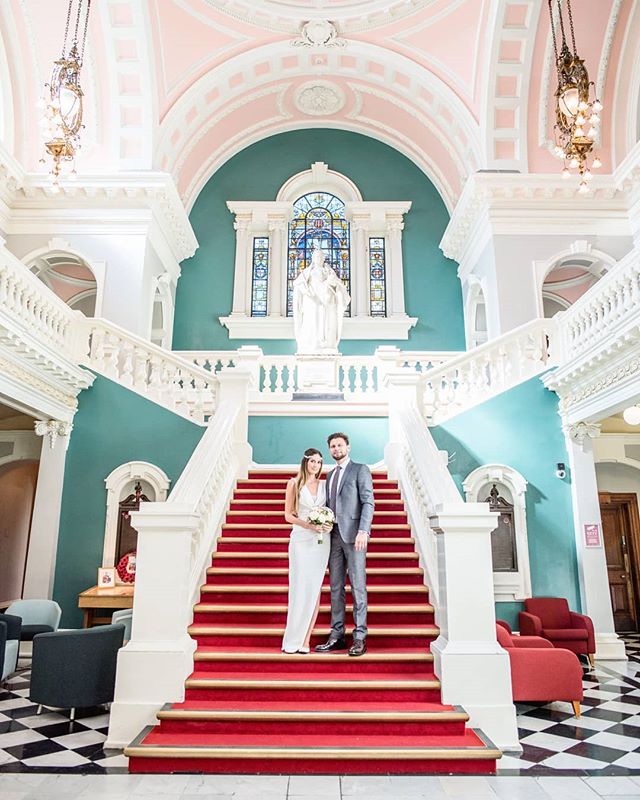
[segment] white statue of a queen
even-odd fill
[[[346,288],[333,269],[326,264],[326,257],[323,251],[316,246],[313,251],[310,265],[299,273],[293,284],[293,315],[295,336],[297,343],[297,354],[329,354],[336,353],[341,336],[344,313],[350,302],[350,297]]]

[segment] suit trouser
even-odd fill
[[[331,629],[333,638],[344,638],[345,632],[345,609],[346,601],[345,580],[347,571],[352,592],[354,624],[353,639],[365,639],[367,635],[366,551],[356,551],[354,543],[345,542],[340,535],[338,528],[335,524],[331,534],[331,545],[329,563],[331,598]]]

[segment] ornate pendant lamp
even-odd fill
[[[591,156],[601,119],[602,104],[597,98],[590,102],[589,98],[591,87],[595,87],[589,76],[583,60],[577,55],[571,5],[571,0],[565,0],[571,39],[571,50],[566,39],[562,0],[556,0],[558,23],[560,30],[560,47],[558,47],[558,39],[554,17],[554,0],[548,0],[554,49],[558,78],[558,86],[555,94],[556,102],[555,145],[554,152],[556,156],[564,161],[563,178],[570,178],[573,170],[577,170],[581,179],[579,191],[583,193],[589,192],[589,181],[593,178],[591,170],[601,167],[600,159],[595,155],[589,169],[589,157]]]
[[[54,191],[59,191],[59,181],[64,161],[72,164],[71,178],[75,177],[75,157],[81,146],[80,135],[83,128],[83,93],[80,83],[80,73],[83,62],[91,0],[69,0],[63,44],[60,58],[55,61],[49,83],[45,84],[44,96],[41,102],[44,112],[41,124],[45,141],[44,146],[53,163],[50,172],[52,178]],[[69,34],[74,7],[77,2],[77,9],[71,42],[68,47]],[[39,163],[46,163],[44,156]],[[82,24],[83,10],[84,8],[84,20]]]

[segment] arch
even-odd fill
[[[593,248],[589,242],[582,240],[577,240],[566,249],[555,254],[545,261],[534,261],[534,267],[538,312],[538,316],[544,317],[544,297],[548,297],[568,307],[596,281],[617,264],[616,259],[603,251]],[[555,271],[569,270],[574,267],[577,275],[564,277],[559,273],[556,281],[547,282],[547,278]]]
[[[246,52],[213,69],[197,80],[171,108],[163,120],[155,159],[158,168],[172,172],[188,209],[210,176],[233,155],[253,143],[273,134],[308,127],[332,127],[370,135],[392,146],[412,160],[433,181],[450,211],[468,175],[482,164],[478,124],[467,107],[443,80],[408,58],[364,42],[350,44],[348,59],[339,53],[328,52],[321,82],[317,78],[317,63],[310,52],[301,48],[292,51],[284,42],[276,42]],[[321,114],[307,100],[310,78],[317,81]],[[397,76],[392,85],[382,77],[391,71]]]
[[[517,572],[494,572],[494,591],[496,601],[519,601],[531,596],[531,582],[526,511],[526,501],[527,481],[518,471],[506,464],[485,464],[472,471],[462,483],[467,502],[483,502],[493,484],[500,488],[501,493],[506,492],[514,508],[515,540],[517,556]]]
[[[482,283],[479,279],[470,280],[465,305],[465,328],[467,349],[472,349],[485,343],[489,339],[488,326],[488,317],[485,291]]]
[[[167,349],[171,349],[174,313],[174,302],[171,287],[171,280],[169,274],[165,273],[155,279],[153,292],[150,339],[152,343]]]
[[[338,197],[344,202],[362,202],[362,195],[356,184],[346,176],[334,170],[329,169],[327,164],[320,162],[314,162],[310,169],[300,172],[286,180],[278,192],[276,198],[277,202],[294,202],[303,195],[317,191],[327,192]]]
[[[155,502],[162,502],[166,500],[170,484],[170,479],[162,469],[150,463],[142,461],[132,461],[123,464],[113,470],[105,480],[107,493],[105,527],[102,567],[114,567],[118,519],[118,510],[119,502],[128,495],[132,493],[136,482],[140,481],[146,494],[152,495],[151,499]]]
[[[58,239],[52,239],[47,246],[32,251],[22,258],[22,262],[59,297],[72,308],[80,309],[87,316],[101,316],[104,286],[105,262],[93,262],[80,252],[71,247],[68,242]]]

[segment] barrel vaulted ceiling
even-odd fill
[[[83,80],[87,109],[86,143],[78,169],[89,173],[155,169],[171,172],[188,207],[213,171],[243,147],[273,133],[305,127],[333,127],[361,132],[385,141],[407,155],[434,181],[450,209],[454,206],[468,175],[481,168],[558,173],[558,163],[550,153],[555,82],[547,4],[539,0],[101,0],[93,3]],[[36,102],[61,43],[67,0],[3,0],[0,4],[0,134],[6,151],[30,171],[39,169]],[[605,172],[620,163],[638,139],[638,102],[640,94],[640,2],[633,0],[573,0],[577,43],[605,105],[601,151]]]

